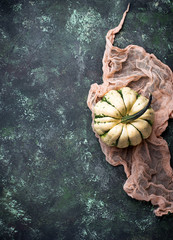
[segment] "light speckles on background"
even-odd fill
[[[76,39],[80,41],[80,43],[84,43],[86,42],[88,44],[96,38],[98,39],[99,38],[99,34],[98,30],[102,25],[103,24],[102,22],[101,15],[93,9],[92,8],[88,8],[86,9],[82,7],[81,9],[74,9],[68,21],[67,22],[66,27],[69,32],[69,33],[74,34],[76,35]]]

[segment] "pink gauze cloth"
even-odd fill
[[[116,28],[109,30],[106,36],[106,45],[103,60],[103,82],[100,86],[96,83],[91,85],[87,101],[88,106],[92,112],[92,119],[94,119],[94,114],[93,110],[95,105],[103,96],[107,92],[112,89],[118,89],[127,86],[133,89],[144,96],[148,96],[151,92],[153,97],[152,105],[151,105],[155,112],[155,118],[152,133],[148,139],[142,141],[142,143],[135,147],[129,147],[124,149],[120,149],[116,147],[110,147],[106,145],[101,141],[99,136],[95,133],[96,136],[99,140],[101,148],[106,157],[106,159],[112,166],[123,165],[127,178],[123,188],[128,195],[138,200],[151,201],[152,204],[157,206],[154,212],[158,217],[169,213],[173,213],[173,171],[170,165],[170,154],[167,142],[161,137],[161,135],[168,125],[168,119],[173,117],[173,74],[170,68],[159,60],[152,54],[147,53],[142,47],[135,45],[130,45],[123,49],[113,46],[115,36],[121,29],[127,13],[129,9],[129,4],[127,9],[124,13],[122,18],[119,24]]]

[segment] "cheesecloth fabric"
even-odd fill
[[[121,29],[130,6],[128,6],[118,26],[113,29],[109,30],[106,36],[106,45],[103,60],[103,82],[100,86],[96,83],[91,85],[87,101],[88,106],[92,112],[92,118],[94,119],[93,107],[103,96],[108,91],[112,89],[118,89],[127,86],[147,97],[151,92],[153,97],[152,105],[151,105],[155,112],[155,118],[151,136],[147,140],[143,140],[141,144],[135,147],[130,147],[123,149],[119,149],[116,147],[111,147],[107,146],[100,140],[99,136],[95,133],[100,142],[101,148],[106,157],[106,159],[112,166],[123,165],[127,178],[127,179],[123,187],[125,191],[129,196],[138,200],[151,201],[152,204],[157,206],[154,212],[158,217],[169,213],[173,213],[173,171],[170,165],[170,154],[167,142],[161,137],[161,135],[168,125],[168,119],[173,117],[173,74],[170,68],[159,60],[152,54],[147,53],[142,47],[135,45],[130,45],[123,49],[113,46],[115,36]]]

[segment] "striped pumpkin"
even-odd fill
[[[110,146],[116,146],[119,148],[125,148],[129,146],[129,145],[134,146],[140,144],[142,140],[148,138],[152,131],[152,126],[154,119],[154,110],[150,106],[152,98],[151,94],[149,100],[145,97],[139,94],[130,88],[128,87],[124,87],[119,90],[111,90],[105,94],[101,100],[97,102],[94,108],[94,115],[95,113],[94,122],[94,129],[104,143]]]

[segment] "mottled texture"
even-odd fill
[[[122,167],[114,168],[108,164],[92,131],[90,110],[86,107],[86,101],[90,85],[95,82],[102,83],[102,59],[105,46],[105,36],[108,30],[118,24],[123,12],[126,8],[128,1],[79,0],[75,1],[69,0],[35,1],[16,0],[10,1],[0,0],[0,72],[1,76],[0,109],[1,113],[0,124],[0,220],[0,240],[29,240],[33,239],[44,240],[74,240],[106,239],[135,240],[172,239],[173,235],[172,230],[173,219],[171,215],[160,218],[153,217],[153,208],[151,204],[134,200],[128,197],[124,192],[122,188],[126,178]],[[172,68],[172,15],[173,6],[170,0],[147,1],[139,0],[131,2],[131,10],[128,15],[123,29],[116,38],[116,42],[121,49],[130,44],[136,44],[141,46],[149,52],[154,54],[163,62],[167,64]],[[170,121],[167,129],[163,136],[167,141],[173,157],[173,123]]]

